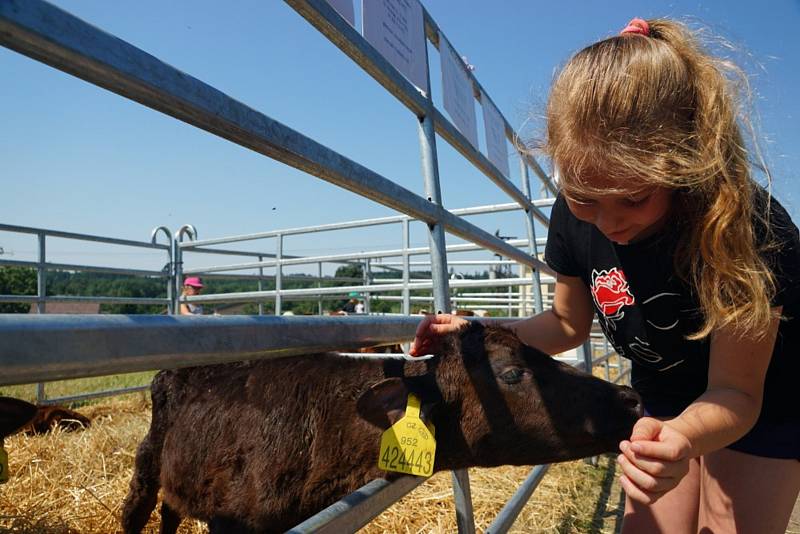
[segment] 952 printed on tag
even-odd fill
[[[429,476],[433,473],[436,443],[434,435],[435,430],[432,425],[428,426],[419,417],[419,400],[410,394],[405,415],[382,434],[378,462],[378,468],[387,471],[391,471],[420,476]]]

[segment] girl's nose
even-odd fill
[[[609,233],[613,233],[619,228],[618,218],[607,209],[597,209],[594,220],[594,225],[602,232],[607,234]]]

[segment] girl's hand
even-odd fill
[[[666,422],[650,417],[642,417],[634,426],[630,440],[620,442],[621,455],[617,459],[623,473],[619,479],[626,494],[633,500],[648,505],[659,499],[662,495],[678,485],[682,478],[688,473],[691,448],[689,440]]]
[[[466,326],[469,322],[457,316],[446,314],[426,315],[420,323],[416,331],[415,338],[409,351],[409,355],[414,356],[420,356],[434,351],[439,337],[448,333],[455,332]]]

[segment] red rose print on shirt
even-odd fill
[[[623,307],[627,305],[633,305],[635,300],[629,289],[629,286],[623,271],[615,267],[609,270],[593,270],[592,275],[592,285],[591,290],[594,301],[597,307],[607,319],[616,320],[621,319],[624,314]]]

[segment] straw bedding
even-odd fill
[[[119,531],[119,515],[132,472],[135,449],[149,426],[149,405],[145,395],[136,395],[106,401],[79,409],[93,420],[92,427],[83,431],[70,433],[58,431],[42,436],[17,435],[6,440],[12,478],[8,484],[0,487],[0,532],[29,533],[110,533]],[[621,513],[618,489],[612,457],[601,457],[598,468],[579,461],[552,466],[517,521],[511,532],[614,532]],[[387,510],[361,531],[367,533],[443,533],[456,531],[455,514],[449,473],[439,473]],[[470,476],[477,531],[485,529],[530,470],[526,467],[503,467],[492,469],[471,469]],[[181,533],[206,533],[204,524],[186,519],[181,526]],[[158,517],[154,512],[146,532],[158,532]]]

